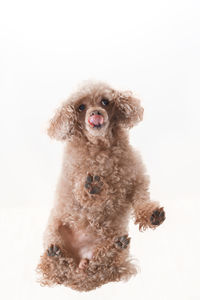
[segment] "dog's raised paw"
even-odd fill
[[[61,252],[60,248],[56,245],[51,245],[47,250],[47,255],[51,257],[58,256],[62,253]]]
[[[89,174],[88,173],[85,183],[85,187],[91,195],[92,194],[99,194],[101,192],[101,188],[103,184],[103,182],[101,180],[100,176],[97,175],[93,176]]]
[[[157,226],[161,224],[165,219],[165,212],[163,208],[159,208],[155,210],[154,210],[150,218],[150,221],[152,225],[156,225]]]
[[[130,242],[130,237],[129,239],[128,235],[126,235],[116,238],[115,243],[116,248],[121,249],[126,249],[128,246]]]

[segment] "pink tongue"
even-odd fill
[[[91,125],[102,125],[104,121],[103,116],[99,115],[94,115],[90,116],[88,120]]]

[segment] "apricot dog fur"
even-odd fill
[[[128,235],[128,223],[131,218],[135,218],[135,224],[139,224],[139,229],[144,230],[149,227],[154,229],[164,221],[165,217],[164,211],[157,202],[151,202],[148,189],[149,185],[149,180],[139,154],[129,145],[127,129],[132,127],[143,119],[143,109],[140,105],[140,101],[134,97],[130,91],[116,91],[106,84],[102,83],[90,83],[83,86],[58,108],[50,123],[48,130],[49,137],[65,142],[62,170],[57,189],[55,202],[49,218],[48,224],[44,236],[44,251],[37,269],[40,275],[40,284],[47,285],[62,284],[78,291],[89,291],[109,282],[129,279],[131,275],[135,275],[137,271],[136,266],[132,263],[129,255],[130,239]]]

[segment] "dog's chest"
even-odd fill
[[[122,157],[111,152],[106,152],[101,153],[96,156],[86,158],[85,160],[78,163],[77,168],[79,170],[78,173],[80,173],[80,177],[85,178],[83,177],[89,174],[94,177],[93,179],[98,181],[99,177],[106,182],[112,184],[116,183],[118,181],[124,177],[124,173],[126,168],[126,164],[127,157],[125,161]],[[88,177],[89,181],[91,180]]]
[[[98,203],[104,203],[109,200],[116,202],[118,198],[121,201],[122,198],[124,200],[130,188],[132,179],[130,173],[129,175],[127,171],[131,162],[130,161],[127,156],[124,156],[118,153],[106,153],[104,152],[92,157],[87,158],[83,161],[78,161],[73,171],[74,175],[74,186],[73,193],[76,199],[77,200],[83,203],[90,202],[91,204]]]

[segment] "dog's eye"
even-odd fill
[[[79,111],[83,111],[85,109],[85,105],[83,104],[82,103],[79,107]]]
[[[103,106],[107,106],[109,104],[109,100],[105,98],[104,97],[101,101],[101,103]]]

